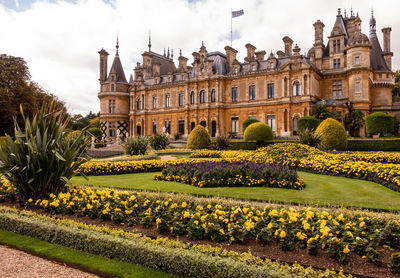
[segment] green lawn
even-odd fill
[[[142,278],[153,277],[157,278],[166,277],[178,277],[173,275],[165,273],[148,268],[132,264],[109,259],[70,248],[40,240],[35,239],[10,232],[4,230],[0,230],[0,244],[6,244],[29,252],[74,265],[115,277],[123,277]]]
[[[235,198],[299,204],[308,204],[333,205],[384,210],[395,210],[400,211],[400,193],[391,190],[381,185],[372,182],[347,178],[313,174],[304,172],[298,172],[305,180],[306,184],[306,188],[301,191],[290,189],[269,188],[261,187],[235,187],[201,188],[180,183],[163,181],[154,181],[152,178],[155,173],[147,173],[103,176],[90,176],[88,181],[81,177],[73,177],[71,181],[75,185],[82,184],[129,189],[133,189],[185,193],[207,196],[231,197]]]

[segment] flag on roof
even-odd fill
[[[240,16],[244,14],[244,10],[242,9],[238,11],[232,11],[232,18]]]

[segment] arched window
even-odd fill
[[[204,127],[205,129],[207,125],[206,123],[206,120],[202,119],[200,122],[200,125]]]
[[[190,95],[190,104],[195,104],[195,93],[192,91]]]
[[[137,110],[141,110],[142,108],[142,103],[140,97],[137,101]]]
[[[300,96],[301,94],[301,85],[299,81],[295,81],[293,84],[293,96]]]
[[[165,107],[170,107],[170,95],[168,94],[167,93],[166,98]]]
[[[211,94],[211,102],[216,102],[216,93],[215,89],[212,89]]]
[[[200,93],[200,103],[205,103],[206,101],[206,94],[204,90],[201,90]]]

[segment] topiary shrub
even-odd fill
[[[21,113],[25,124],[22,129],[18,124],[15,131],[15,140],[8,135],[6,144],[0,144],[0,159],[3,164],[0,168],[0,174],[4,175],[12,184],[16,189],[21,201],[24,201],[30,198],[38,199],[47,197],[50,193],[56,194],[67,189],[66,185],[71,177],[79,173],[78,169],[81,164],[87,161],[87,151],[90,144],[85,131],[80,132],[76,135],[63,131],[68,123],[68,119],[65,115],[62,110],[58,110],[54,102],[44,106],[36,113],[32,120],[25,116],[21,107]]]
[[[209,147],[211,143],[211,140],[209,135],[207,131],[203,126],[199,125],[193,129],[189,135],[187,143],[187,148],[192,149],[205,149]]]
[[[103,135],[101,130],[99,129],[101,128],[96,127],[92,127],[88,129],[88,133],[89,133],[94,136],[97,140],[101,140],[102,139],[102,135]]]
[[[305,116],[298,119],[298,131],[300,132],[306,129],[313,131],[317,128],[319,124],[319,120],[316,117],[312,116]]]
[[[325,150],[345,150],[347,145],[347,137],[345,129],[341,123],[336,120],[332,118],[329,118],[320,123],[315,132],[316,135],[320,135],[322,139],[318,147]]]
[[[366,132],[370,134],[380,134],[389,133],[393,134],[394,132],[394,118],[390,115],[386,113],[382,112],[376,112],[371,114],[366,117]]]
[[[243,133],[244,133],[247,127],[252,124],[258,122],[259,122],[259,120],[251,118],[250,118],[246,120],[242,123],[242,127]]]
[[[124,147],[125,153],[129,155],[143,155],[146,153],[148,146],[148,139],[144,137],[138,136],[140,137],[129,137],[123,147]]]
[[[149,138],[150,146],[155,150],[157,150],[166,149],[166,148],[170,143],[168,136],[164,133],[161,134],[154,134],[153,136]]]
[[[257,143],[258,144],[264,141],[271,140],[273,139],[273,132],[271,128],[271,127],[264,123],[260,122],[257,122],[252,124],[247,127],[244,133],[244,140],[247,141],[256,141]]]

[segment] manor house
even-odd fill
[[[117,40],[116,54],[109,72],[107,65],[108,53],[103,49],[99,51],[100,57],[100,118],[102,133],[107,140],[113,140],[117,134],[133,136],[148,135],[165,132],[171,135],[180,134],[185,138],[196,125],[203,125],[212,137],[233,133],[242,136],[242,122],[249,118],[255,118],[271,126],[276,136],[283,137],[296,135],[298,118],[310,114],[313,104],[324,104],[330,109],[340,111],[342,116],[354,109],[359,109],[366,115],[375,111],[385,111],[400,118],[400,106],[392,102],[392,88],[394,84],[394,74],[391,67],[392,54],[390,47],[390,27],[383,28],[383,50],[379,42],[374,15],[370,19],[369,37],[361,32],[361,18],[353,13],[342,15],[339,8],[332,30],[324,42],[324,24],[318,19],[313,25],[315,30],[313,47],[308,51],[306,56],[300,54],[300,47],[288,36],[283,37],[283,49],[275,53],[257,50],[255,46],[249,43],[245,45],[247,54],[243,62],[237,59],[237,50],[229,46],[224,47],[225,52],[214,51],[208,52],[203,42],[198,52],[192,52],[193,61],[189,66],[188,59],[180,53],[176,67],[172,52],[159,54],[152,51],[150,37],[147,51],[142,54],[143,62],[136,65],[133,76],[127,81],[118,52],[119,45]]]

